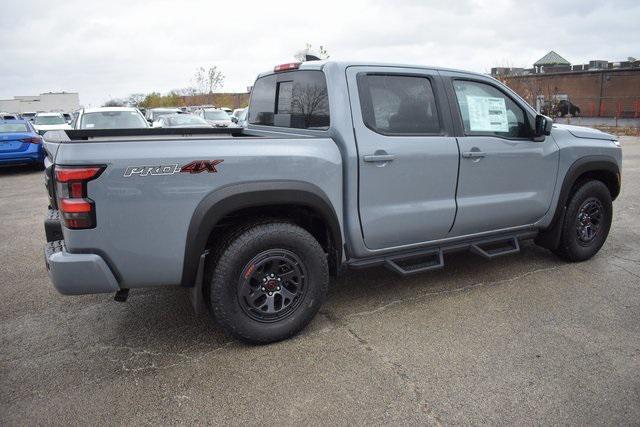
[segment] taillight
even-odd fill
[[[39,144],[42,142],[42,138],[38,136],[34,136],[34,137],[20,139],[22,140],[19,140],[25,143]]]
[[[96,227],[95,205],[93,201],[87,197],[87,182],[97,178],[104,169],[104,166],[84,166],[80,167],[68,166],[54,166],[54,172],[56,184],[56,194],[58,198],[58,207],[61,213],[65,226],[70,229],[85,229]]]
[[[295,70],[299,68],[301,63],[300,62],[296,62],[294,63],[287,63],[278,65],[274,67],[274,72],[280,72],[284,71]]]

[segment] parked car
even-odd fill
[[[244,128],[247,127],[248,123],[247,119],[248,115],[248,108],[243,108],[240,112],[236,118],[236,119],[235,123],[239,126]]]
[[[21,118],[26,120],[33,121],[37,113],[38,112],[22,112],[24,113],[20,113]]]
[[[232,114],[231,115],[231,120],[235,123],[237,123],[238,119],[238,117],[246,107],[244,108],[240,108],[233,110]]]
[[[170,128],[197,128],[201,127],[208,128],[212,127],[209,123],[200,117],[192,114],[167,114],[169,115],[164,115],[159,118],[158,121],[154,122],[153,127]]]
[[[575,117],[580,115],[580,108],[574,104],[567,100],[560,100],[557,106],[557,110],[560,116],[562,117],[566,116],[570,114],[570,115]]]
[[[0,120],[15,120],[19,119],[19,115],[17,114],[10,113],[6,112],[0,112]]]
[[[556,124],[548,117],[539,114],[508,87],[484,74],[429,67],[329,61],[285,64],[259,75],[252,89],[247,129],[150,129],[123,137],[122,132],[102,133],[93,142],[91,132],[59,131],[57,140],[46,141],[48,187],[51,209],[46,223],[45,263],[54,286],[63,294],[114,292],[118,300],[125,300],[130,289],[176,285],[190,288],[195,308],[208,305],[216,321],[232,336],[251,343],[274,342],[294,335],[312,320],[326,298],[329,279],[345,269],[383,265],[402,276],[442,268],[447,253],[464,250],[488,259],[520,251],[522,241],[531,239],[569,262],[585,261],[600,251],[612,224],[612,202],[620,192],[622,151],[615,136],[594,129]],[[398,291],[388,289],[390,299]]]
[[[78,111],[78,115],[74,122],[74,129],[121,129],[144,128],[148,128],[149,125],[142,114],[136,108],[128,107],[98,107],[100,108],[82,109]]]
[[[543,105],[541,110],[542,114],[545,114],[554,117],[564,117],[570,114],[572,116],[580,116],[580,108],[576,105],[567,100],[560,100],[554,103],[547,102]]]
[[[0,165],[28,164],[43,165],[44,153],[42,139],[35,130],[30,122],[24,119],[10,119],[8,120],[0,120]]]
[[[153,108],[146,110],[145,116],[148,122],[151,124],[159,119],[161,116],[169,114],[179,114],[183,112],[178,108]]]
[[[213,126],[218,127],[234,127],[235,125],[231,120],[229,116],[224,110],[218,109],[208,109],[202,109],[197,111],[196,114],[197,115],[205,120]]]
[[[35,129],[40,135],[44,135],[47,131],[54,130],[62,130],[71,129],[71,126],[67,122],[64,117],[62,113],[37,113],[33,120],[33,124]]]

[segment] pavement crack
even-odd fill
[[[613,265],[633,276],[639,279],[640,279],[640,275],[620,265],[616,263],[610,263]]]
[[[348,314],[345,318],[350,318],[366,316],[382,312],[393,306],[407,302],[417,301],[428,297],[446,294],[465,292],[481,287],[489,287],[518,280],[537,273],[543,272],[547,272],[555,270],[565,266],[567,264],[561,264],[552,267],[537,269],[510,278],[489,282],[479,282],[458,288],[454,289],[447,289],[436,291],[429,291],[423,292],[415,296],[393,300],[385,304],[371,310],[367,310],[355,313]]]
[[[142,349],[126,346],[96,346],[99,350],[113,351],[126,353],[120,357],[112,357],[108,358],[111,362],[120,364],[122,372],[141,372],[149,370],[163,370],[182,365],[191,362],[199,360],[208,355],[221,350],[234,343],[234,341],[228,341],[217,347],[196,355],[191,355],[183,353],[153,351],[146,349]],[[166,364],[162,361],[168,359]]]
[[[389,359],[386,355],[378,350],[373,346],[342,318],[337,316],[328,310],[321,310],[320,313],[339,329],[345,330],[350,337],[361,347],[372,354],[393,372],[394,375],[400,379],[402,383],[410,389],[414,396],[414,401],[419,412],[424,414],[434,424],[439,426],[443,425],[443,421],[429,406],[412,374],[405,369],[402,365]]]
[[[611,256],[618,259],[626,261],[640,264],[640,260],[633,259],[629,258],[622,257],[618,255],[612,254],[609,255]]]

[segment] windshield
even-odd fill
[[[170,126],[193,125],[208,125],[205,120],[199,117],[193,115],[187,114],[182,114],[165,118]]]
[[[25,132],[29,132],[28,128],[27,128],[26,124],[20,123],[0,123],[0,133],[8,133]]]
[[[226,112],[217,110],[219,111],[205,111],[204,114],[204,118],[208,120],[229,120],[229,116]]]
[[[135,111],[103,111],[101,112],[94,112],[83,114],[81,120],[80,129],[116,129],[139,128],[148,128],[147,123],[141,115]]]
[[[61,116],[36,116],[34,124],[39,125],[52,125],[65,124],[65,119]]]
[[[159,110],[157,111],[152,111],[152,113],[153,117],[157,119],[158,117],[171,114],[175,114],[179,112],[176,110]]]

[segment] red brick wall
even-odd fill
[[[544,95],[546,100],[550,100],[553,94],[566,94],[571,102],[580,107],[582,116],[598,115],[603,116],[631,116],[640,114],[640,69],[631,69],[629,70],[612,70],[550,74],[541,74],[522,76],[505,76],[500,79],[529,102],[533,106],[535,106],[536,95]]]

